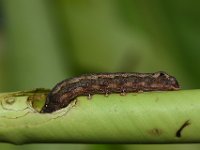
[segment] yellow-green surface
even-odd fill
[[[124,96],[117,94],[112,94],[107,97],[103,95],[94,95],[90,101],[87,97],[79,97],[67,107],[56,112],[43,114],[39,113],[33,109],[30,102],[27,102],[27,96],[23,95],[22,96],[12,97],[12,94],[5,96],[5,94],[1,95],[0,124],[0,132],[2,136],[0,138],[1,141],[6,141],[18,144],[40,142],[88,143],[177,143],[192,142],[190,143],[200,142],[200,135],[195,133],[200,132],[199,118],[200,108],[200,103],[199,99],[200,95],[200,90],[181,90],[183,91],[159,92],[131,93]],[[190,124],[184,127],[180,133],[180,137],[176,134],[186,121]]]

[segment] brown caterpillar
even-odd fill
[[[89,96],[95,94],[105,94],[107,95],[111,93],[119,93],[123,94],[132,92],[147,91],[167,91],[176,90],[180,89],[179,85],[175,77],[171,76],[164,72],[146,73],[130,73],[122,72],[120,73],[105,73],[91,74],[83,75],[78,77],[67,79],[57,84],[51,91],[48,95],[45,104],[42,108],[41,113],[50,113],[65,107],[73,100],[77,97],[85,95]]]

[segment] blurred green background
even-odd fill
[[[23,90],[27,90],[40,87],[51,88],[58,82],[66,78],[84,73],[101,72],[116,72],[123,71],[146,72],[165,71],[175,76],[179,81],[183,89],[192,89],[200,87],[200,69],[200,64],[199,60],[200,54],[200,1],[196,0],[129,0],[44,0],[0,0],[0,92],[5,92]],[[20,146],[16,146],[8,144],[0,144],[0,149],[53,149],[80,149],[89,150],[118,149],[122,150],[137,149],[199,149],[200,145],[197,144],[193,145],[97,145],[49,144],[37,144]]]

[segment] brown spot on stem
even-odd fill
[[[15,102],[15,98],[9,98],[5,100],[5,103],[9,105],[11,105]]]
[[[154,128],[150,130],[149,133],[150,135],[155,136],[159,136],[164,132],[162,130],[157,128]]]
[[[176,133],[176,137],[180,138],[181,137],[181,133],[184,128],[191,124],[188,119],[187,121],[185,121],[183,125],[178,129]]]

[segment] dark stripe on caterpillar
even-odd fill
[[[169,91],[176,90],[180,89],[179,85],[175,77],[171,76],[164,72],[146,73],[131,73],[121,72],[119,73],[105,73],[91,74],[81,75],[81,76],[64,80],[56,85],[50,92],[47,97],[45,104],[42,109],[40,113],[50,113],[65,107],[73,100],[77,97],[86,95],[88,96],[96,94],[106,94],[106,95],[114,93],[121,93],[121,94],[134,92],[145,91]]]

